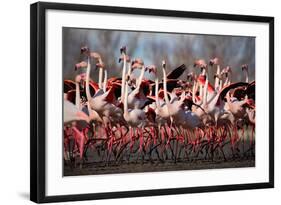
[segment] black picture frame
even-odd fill
[[[165,10],[117,7],[91,5],[56,3],[38,2],[30,5],[30,59],[31,65],[30,76],[30,111],[30,180],[30,199],[35,202],[39,203],[84,200],[91,200],[117,198],[161,195],[180,194],[204,192],[239,190],[251,189],[270,188],[274,188],[274,17],[223,14]],[[163,16],[186,18],[204,19],[227,20],[268,23],[269,27],[269,109],[268,107],[269,121],[269,181],[261,183],[253,183],[245,184],[195,187],[183,188],[176,188],[152,190],[148,190],[117,192],[97,193],[51,196],[46,196],[45,187],[45,177],[46,173],[45,156],[46,158],[45,149],[46,131],[45,127],[46,101],[46,95],[45,90],[46,86],[45,77],[46,70],[45,66],[45,62],[46,16],[46,9],[60,10],[111,13],[130,14],[158,16]]]

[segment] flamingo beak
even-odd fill
[[[248,65],[246,64],[244,65],[242,65],[242,71],[247,70],[248,69]]]
[[[122,46],[120,49],[120,52],[121,54],[126,53],[126,46]]]
[[[80,53],[83,54],[87,52],[89,52],[89,48],[86,46],[85,46],[80,49]]]
[[[165,70],[166,68],[166,63],[163,59],[162,64],[162,66]]]

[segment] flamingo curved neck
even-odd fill
[[[228,78],[228,83],[231,84],[232,80],[232,76],[230,72]]]
[[[223,84],[222,79],[220,79],[219,82],[219,90],[223,89],[222,88],[222,82]]]
[[[102,89],[102,80],[103,74],[103,70],[100,66],[99,71],[99,84],[98,82],[99,89]]]
[[[194,81],[192,91],[192,101],[195,102],[195,98],[197,85],[196,81]]]
[[[128,75],[130,76],[132,71],[131,64],[129,61],[128,66]]]
[[[79,109],[80,111],[80,94],[79,83],[77,82],[75,82],[76,89],[75,94],[75,104],[78,110]]]
[[[217,77],[216,77],[215,82],[215,90],[218,90],[219,88],[220,83],[220,79]],[[216,76],[219,76],[220,74],[220,65],[217,65],[217,67]]]
[[[91,100],[91,96],[89,86],[90,71],[91,70],[90,59],[88,56],[88,62],[86,74],[86,95],[88,102]]]
[[[124,96],[125,94],[124,99],[124,115],[128,115],[128,82],[125,82],[125,91]]]
[[[107,69],[105,69],[104,72],[104,80],[103,87],[103,91],[106,92],[107,82],[107,78],[108,72],[107,74]]]
[[[138,80],[137,87],[138,88],[139,88],[143,79],[145,70],[144,64],[142,67],[141,73]]]
[[[200,85],[199,90],[200,101],[202,102],[203,96],[203,85],[200,84],[199,87]]]
[[[207,100],[208,88],[208,82],[209,84],[208,80],[208,76],[206,74],[206,79],[203,92],[203,105],[206,105],[207,104]]]
[[[206,69],[203,69],[201,74],[204,75],[206,75],[207,78],[207,74]]]
[[[164,91],[164,95],[165,101],[167,105],[171,103],[170,102],[168,98],[167,89],[167,76],[166,71],[163,67],[163,78],[164,82],[163,83]]]
[[[121,93],[121,102],[124,103],[124,99],[125,87],[125,82],[126,68],[126,56],[127,55],[123,54],[123,63],[122,78]]]
[[[249,83],[249,74],[247,70],[245,70],[245,78],[246,76],[245,81],[247,83]]]
[[[159,102],[159,98],[158,94],[159,86],[159,80],[157,76],[156,75],[155,84],[155,92],[156,102],[156,106],[158,109],[160,105]]]

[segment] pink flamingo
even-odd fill
[[[212,59],[209,61],[210,66],[215,66],[217,67],[216,72],[215,79],[215,83],[214,87],[216,91],[218,91],[220,87],[220,78],[219,80],[218,76],[220,73],[220,69],[219,60],[217,57]]]
[[[136,108],[132,109],[129,109],[128,106],[128,86],[129,76],[128,76],[125,83],[125,90],[124,109],[124,115],[123,113],[124,118],[128,124],[129,126],[130,133],[131,143],[133,143],[133,136],[135,135],[135,131],[139,132],[140,140],[139,150],[142,154],[143,138],[143,130],[146,123],[146,113],[141,109]]]
[[[86,95],[88,100],[89,106],[90,104],[91,109],[95,110],[102,118],[106,126],[111,120],[115,120],[118,122],[122,117],[123,112],[122,111],[119,107],[115,106],[112,101],[113,100],[114,88],[108,90],[108,91],[104,92],[102,88],[102,82],[100,76],[99,79],[99,89],[92,98],[90,94],[89,81],[91,67],[90,60],[90,56],[96,58],[98,58],[100,63],[101,62],[102,62],[99,58],[100,58],[100,55],[96,53],[90,53],[90,52],[87,47],[87,49],[82,51],[87,54],[88,58],[88,62],[86,78]],[[97,67],[101,66],[98,63]]]

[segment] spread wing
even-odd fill
[[[71,80],[64,80],[64,93],[66,93],[71,90],[74,89],[75,89],[75,83]]]
[[[180,77],[184,72],[186,69],[186,68],[185,64],[183,64],[173,70],[167,74],[167,79],[176,79]]]
[[[232,89],[233,89],[243,86],[248,86],[248,83],[242,82],[236,82],[238,83],[233,83],[227,86],[226,86],[221,90],[219,96],[220,94],[220,99],[222,99],[222,101],[225,97],[227,93],[228,92]]]

